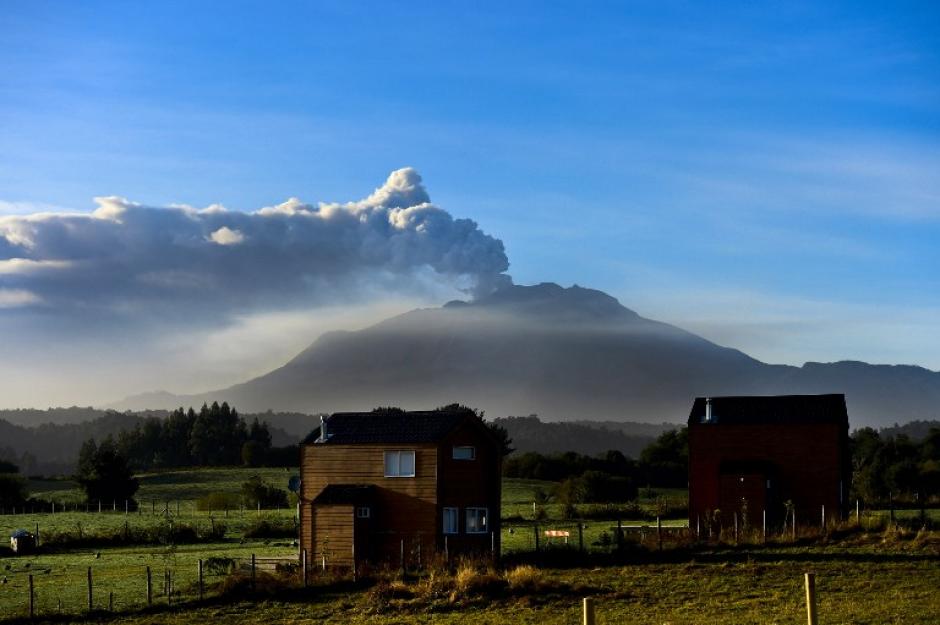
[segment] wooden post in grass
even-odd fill
[[[766,544],[767,534],[767,513],[766,509],[762,509],[762,542]]]
[[[538,554],[540,550],[540,545],[539,528],[537,524],[534,526],[534,530],[535,550]]]
[[[856,500],[856,526],[860,526],[860,505],[858,497]]]
[[[594,600],[592,598],[587,597],[583,599],[583,625],[595,625]]]
[[[824,503],[821,507],[821,532],[825,532],[826,526],[825,507]]]
[[[28,590],[29,594],[28,601],[28,612],[29,618],[34,618],[34,579],[32,574],[28,574]]]
[[[109,613],[114,611],[113,592],[114,591],[109,591],[108,606]]]
[[[87,568],[87,600],[88,610],[90,613],[93,609],[93,586],[92,573],[92,569],[89,565]]]
[[[662,537],[662,526],[661,517],[657,515],[657,529],[658,551],[662,551],[663,546]]]
[[[115,512],[116,512],[117,508],[116,507],[116,499],[113,499],[112,504],[112,511]]]
[[[449,563],[449,549],[448,538],[445,534],[444,539],[444,551],[445,561]]]
[[[400,544],[400,566],[402,578],[406,577],[405,576],[405,566],[404,543],[404,539],[401,539]]]
[[[583,524],[580,520],[578,523],[578,534],[579,552],[582,553],[584,552],[583,533],[583,528],[584,528]]]
[[[102,511],[102,503],[100,499],[99,498],[98,505],[98,512],[101,513]]]
[[[198,563],[197,573],[198,577],[198,596],[200,601],[202,601],[204,596],[203,564],[203,560],[199,558]]]
[[[256,588],[256,556],[253,552],[251,555],[251,589],[253,592]]]
[[[152,574],[150,566],[146,566],[146,601],[148,606],[152,606]]]
[[[40,531],[39,524],[38,521],[35,525],[35,541],[37,548],[40,544]]]
[[[308,567],[307,560],[307,551],[305,548],[301,550],[302,582],[302,587],[306,588],[308,584],[308,580],[307,571]]]
[[[167,604],[171,606],[172,602],[173,584],[172,573],[169,569],[166,570],[167,582]]]
[[[358,566],[355,548],[355,540],[354,540],[351,547],[352,565],[352,578],[354,583],[358,581]],[[419,567],[420,565],[420,542],[419,544]]]
[[[617,549],[619,553],[622,549],[623,545],[623,540],[622,521],[618,517],[617,524],[617,534],[616,539]]]
[[[818,625],[816,605],[816,598],[815,577],[815,573],[805,573],[805,580],[806,605],[807,613],[807,625]]]

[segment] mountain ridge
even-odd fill
[[[845,392],[854,425],[886,425],[901,420],[936,418],[940,411],[940,374],[915,365],[874,365],[858,361],[806,362],[802,367],[764,363],[735,348],[725,347],[673,325],[642,317],[608,294],[576,285],[566,288],[551,282],[530,286],[512,285],[472,301],[455,300],[436,308],[419,308],[384,320],[361,330],[326,332],[282,366],[256,378],[214,392],[172,397],[173,406],[225,399],[243,411],[284,410],[302,412],[329,412],[383,405],[425,408],[457,401],[486,410],[490,416],[539,414],[545,420],[601,419],[614,421],[683,422],[694,396]],[[137,409],[161,407],[141,404],[141,400],[168,401],[165,394],[147,394],[120,401],[115,407]]]

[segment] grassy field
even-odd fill
[[[322,585],[306,590],[296,589],[250,601],[242,594],[180,608],[166,607],[163,595],[155,601],[164,607],[132,613],[95,615],[92,620],[138,625],[158,623],[178,624],[210,620],[219,624],[323,622],[379,625],[433,623],[462,625],[479,624],[512,624],[567,625],[578,623],[581,597],[595,596],[599,624],[800,623],[804,618],[803,572],[816,572],[821,623],[896,624],[934,625],[940,608],[940,537],[935,535],[855,534],[823,545],[755,548],[703,548],[666,555],[669,561],[658,560],[655,554],[638,555],[633,563],[598,567],[541,569],[531,590],[516,593],[489,589],[470,590],[426,578],[392,583],[391,592],[380,593],[371,583]],[[121,555],[129,560],[123,570],[137,572],[119,581],[102,574],[96,605],[104,605],[109,582],[115,590],[115,609],[139,606],[143,593],[142,568],[148,559],[154,567],[162,567],[165,558],[173,558],[191,571],[193,558],[209,556],[209,551],[181,552],[170,555],[142,553]],[[87,560],[73,563],[80,589]],[[436,583],[450,592],[429,593]],[[84,602],[83,589],[69,601]],[[47,592],[41,580],[36,583],[40,593]],[[178,583],[192,585],[193,576]]]
[[[421,593],[428,580],[410,583],[414,590],[399,590],[412,599],[377,598],[375,588],[318,582],[315,590],[292,590],[249,602],[242,591],[219,600],[217,586],[232,563],[243,567],[254,553],[260,560],[296,561],[297,551],[291,539],[245,540],[242,531],[259,517],[257,511],[197,511],[192,501],[213,491],[237,494],[244,479],[259,471],[270,484],[285,485],[293,470],[206,469],[141,475],[141,512],[73,512],[0,516],[0,532],[40,524],[42,532],[73,530],[79,523],[85,531],[112,530],[131,525],[226,523],[226,539],[205,544],[130,546],[79,549],[19,557],[0,557],[0,620],[25,614],[28,574],[34,577],[37,611],[44,617],[72,615],[80,620],[87,601],[86,573],[92,567],[95,609],[105,610],[112,601],[116,614],[94,614],[92,620],[134,624],[191,622],[208,618],[220,623],[303,622],[399,624],[426,623],[576,623],[582,595],[598,598],[598,623],[793,623],[802,620],[802,573],[811,570],[818,574],[822,623],[935,623],[940,605],[940,537],[935,533],[923,534],[881,532],[887,512],[865,513],[862,526],[878,531],[851,533],[817,543],[690,547],[686,541],[669,542],[661,555],[656,549],[654,511],[684,505],[685,491],[641,491],[639,504],[626,510],[638,513],[632,518],[615,507],[608,518],[583,521],[583,541],[595,564],[587,568],[576,567],[577,522],[561,519],[563,507],[550,501],[532,510],[537,491],[551,491],[552,483],[527,480],[505,480],[503,491],[503,553],[507,561],[531,561],[537,525],[542,549],[539,589],[523,594],[452,591],[426,601]],[[79,495],[70,482],[50,481],[32,484],[33,492],[60,502],[76,501]],[[229,559],[205,570],[211,599],[197,603],[197,560]],[[617,517],[626,525],[648,527],[631,530],[618,564],[611,565]],[[568,529],[571,535],[567,546],[561,538],[549,543],[542,533],[546,529]],[[152,571],[154,608],[145,611],[146,567]],[[294,510],[264,511],[261,518],[292,519]],[[174,596],[164,593],[163,574],[172,570]],[[666,528],[685,525],[684,518],[665,519]],[[895,511],[898,518],[916,517],[918,511]],[[189,603],[184,607],[166,605],[171,601]],[[149,500],[163,502],[150,509]]]

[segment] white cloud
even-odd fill
[[[507,279],[508,261],[500,241],[482,232],[472,220],[455,218],[431,202],[418,173],[409,167],[393,172],[386,182],[361,201],[309,205],[295,199],[251,213],[228,211],[217,204],[201,210],[184,205],[153,207],[112,195],[95,198],[99,208],[90,213],[45,213],[0,216],[0,288],[29,290],[62,315],[119,315],[136,322],[148,315],[164,317],[167,312],[190,320],[193,314],[211,317],[326,304],[354,299],[381,286],[392,292],[408,292],[426,282],[429,269],[434,279],[485,291]]]
[[[224,226],[211,233],[210,240],[215,243],[221,245],[236,245],[243,242],[245,239],[244,235],[238,230],[234,230]]]
[[[23,289],[8,289],[0,288],[0,309],[9,308],[16,308],[33,305],[40,302],[41,298],[35,294]]]

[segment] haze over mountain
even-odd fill
[[[417,309],[356,332],[326,333],[281,368],[244,383],[204,394],[180,396],[162,392],[129,397],[113,407],[128,409],[165,408],[225,399],[243,412],[273,410],[316,412],[356,410],[382,405],[421,408],[459,402],[485,410],[488,416],[537,414],[549,420],[599,419],[678,423],[684,420],[695,395],[814,393],[846,393],[853,427],[935,418],[940,414],[940,373],[914,366],[873,365],[861,362],[807,363],[801,367],[765,364],[737,350],[724,347],[676,327],[639,316],[612,297],[596,290],[545,283],[533,286],[509,285],[472,302],[454,301],[439,308]]]

